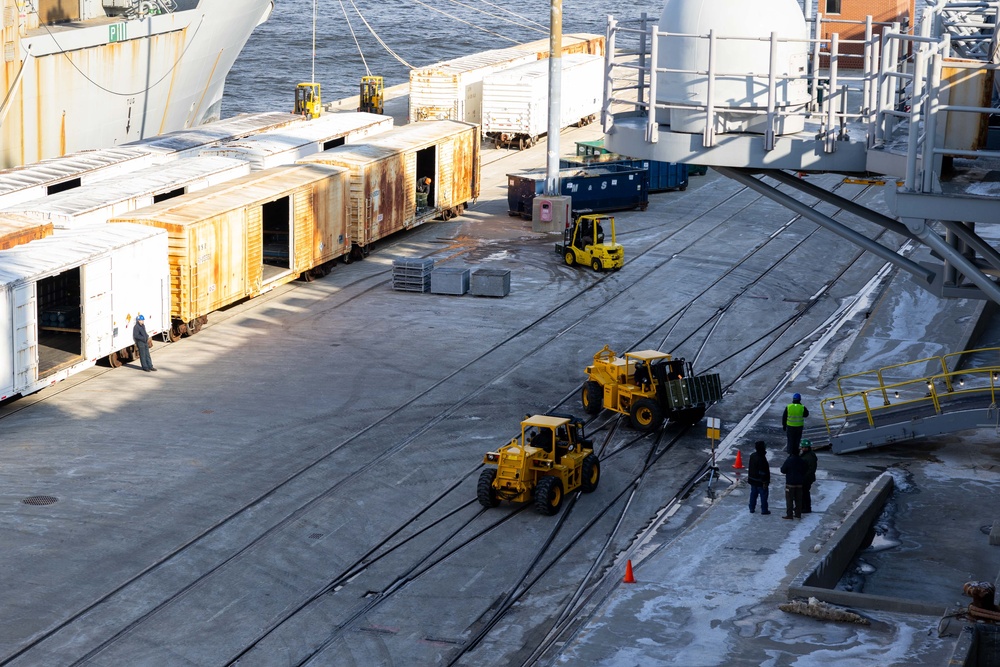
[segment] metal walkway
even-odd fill
[[[977,428],[992,428],[1000,432],[1000,412],[997,395],[1000,390],[1000,348],[983,348],[918,360],[842,377],[837,380],[839,395],[823,399],[822,411],[833,452],[838,454],[856,451],[928,436]]]
[[[716,34],[684,34],[648,21],[624,23],[609,16],[603,121],[607,149],[630,157],[710,166],[918,277],[925,289],[939,296],[1000,300],[1000,254],[976,229],[976,224],[1000,224],[1000,129],[988,127],[998,95],[998,2],[930,2],[916,34],[908,34],[905,26],[865,20],[862,39],[843,39],[835,32],[824,38],[824,30],[843,21],[807,16],[809,38],[783,38],[776,33],[751,37]],[[816,197],[927,246],[939,263],[920,264],[797,201],[802,194]],[[895,218],[862,207],[802,179],[812,171],[884,177],[884,200]],[[751,72],[731,72],[719,66],[729,49],[744,49],[761,57],[746,59]],[[788,72],[789,63],[777,54],[808,42],[808,65],[802,73]],[[673,61],[680,50],[708,55],[692,69],[679,68]],[[734,101],[721,91],[736,80],[750,92],[748,101]]]

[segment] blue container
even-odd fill
[[[636,209],[645,210],[648,205],[650,174],[648,169],[631,167],[616,163],[575,166],[568,169],[560,169],[561,194],[572,197],[572,212],[576,214],[604,212]],[[508,215],[532,219],[532,202],[535,196],[544,194],[546,175],[545,170],[534,170],[515,174],[508,174]]]
[[[683,163],[676,163],[627,158],[613,154],[603,154],[579,159],[560,160],[560,168],[574,168],[600,166],[615,164],[636,169],[646,169],[649,173],[649,192],[654,193],[672,190],[687,190],[689,175],[689,166]]]

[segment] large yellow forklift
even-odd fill
[[[484,463],[491,466],[481,472],[477,488],[477,499],[486,508],[496,507],[502,499],[518,503],[532,501],[537,512],[544,515],[555,515],[559,510],[564,494],[579,490],[588,494],[597,488],[600,476],[600,461],[593,451],[593,443],[585,437],[583,421],[568,415],[536,415],[527,417],[521,423],[521,435],[512,439],[510,443],[485,455]]]
[[[311,82],[299,83],[296,88],[294,113],[298,115],[302,115],[309,119],[314,119],[319,117],[322,109],[321,96],[321,87],[319,83]]]
[[[722,388],[719,374],[694,375],[691,365],[682,358],[674,360],[671,355],[657,350],[630,351],[620,358],[606,345],[593,357],[593,364],[585,368],[588,379],[584,384],[581,397],[584,410],[589,414],[596,414],[604,408],[629,416],[633,427],[644,432],[652,432],[659,428],[665,417],[678,424],[693,425],[702,419],[707,408],[722,398]]]
[[[589,266],[595,271],[620,269],[624,262],[623,246],[617,243],[614,216],[585,214],[576,218],[572,224],[567,223],[564,233],[563,242],[555,244],[555,254],[562,256],[567,265],[579,264]]]

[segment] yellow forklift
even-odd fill
[[[320,116],[322,109],[320,83],[308,82],[306,83],[299,83],[296,88],[294,113],[298,115],[302,115],[309,119],[314,119]]]
[[[363,76],[361,79],[358,111],[383,115],[384,107],[384,99],[383,76]]]
[[[579,490],[587,494],[596,490],[600,477],[600,462],[593,450],[593,443],[585,437],[583,421],[570,415],[529,415],[521,424],[521,436],[495,451],[488,452],[483,459],[489,467],[481,472],[477,488],[477,500],[486,508],[495,507],[503,500],[519,503],[533,501],[537,513],[551,516],[559,511],[564,494]]]
[[[567,265],[579,264],[589,266],[596,271],[621,269],[624,262],[623,246],[616,242],[615,220],[613,216],[587,214],[577,217],[572,224],[568,224],[564,232],[563,242],[555,244],[555,254],[562,256]],[[610,241],[606,235],[610,233]]]
[[[693,425],[702,419],[707,408],[722,398],[722,388],[719,373],[694,375],[691,364],[682,359],[673,359],[671,355],[657,350],[630,351],[620,358],[606,345],[593,358],[593,364],[586,367],[587,380],[584,384],[581,397],[584,410],[589,414],[597,414],[603,408],[629,416],[633,427],[644,432],[652,432],[659,428],[665,418],[684,425]]]

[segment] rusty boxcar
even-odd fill
[[[313,164],[284,166],[253,173],[230,182],[168,200],[110,220],[158,227],[168,230],[171,289],[171,339],[199,332],[209,313],[248,297],[253,297],[300,276],[307,279],[326,274],[337,259],[349,251],[351,242],[347,227],[349,182],[346,168]]]
[[[366,255],[372,243],[401,230],[417,226],[428,220],[439,217],[446,220],[461,214],[467,203],[479,197],[480,144],[479,131],[477,125],[451,120],[443,120],[402,126],[371,138],[362,143],[334,148],[299,160],[299,164],[330,164],[348,168],[350,172],[350,232],[353,243],[352,252],[354,259]],[[431,182],[422,186],[426,178]]]
[[[53,224],[49,221],[39,220],[15,213],[1,213],[0,218],[0,250],[4,250],[52,235],[53,231]]]

